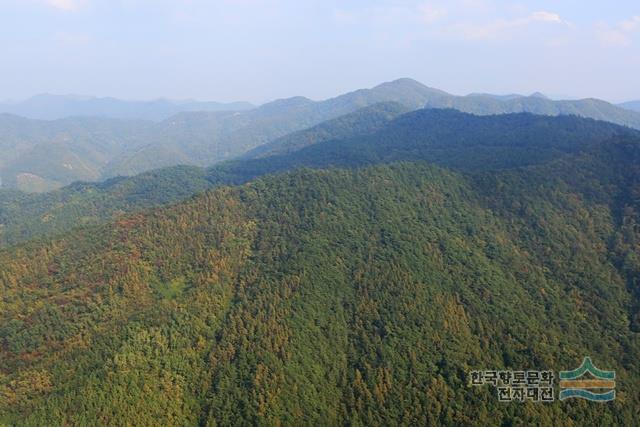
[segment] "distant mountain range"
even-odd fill
[[[103,117],[121,119],[135,119],[159,121],[184,111],[237,111],[255,108],[252,104],[245,102],[221,103],[216,102],[182,101],[163,99],[148,101],[129,101],[108,97],[101,98],[85,96],[41,94],[20,102],[8,103],[0,103],[0,113],[7,113],[33,119],[54,120],[70,117]]]
[[[407,107],[395,102],[384,102],[360,109],[354,112],[322,123],[313,127],[292,133],[260,146],[242,155],[240,159],[248,159],[266,157],[291,153],[307,146],[330,140],[338,140],[358,135],[368,134],[378,130],[385,126],[393,119],[410,111]]]
[[[640,112],[640,100],[636,100],[638,101],[631,101],[620,104],[618,104],[618,106],[629,110]]]
[[[215,186],[245,183],[261,176],[302,168],[358,167],[401,161],[425,161],[469,173],[529,167],[609,146],[609,142],[640,141],[639,131],[604,122],[569,116],[550,117],[524,113],[493,116],[475,116],[453,110],[425,109],[403,113],[400,104],[391,102],[378,104],[278,139],[246,154],[239,159],[223,162],[207,169],[189,166],[179,166],[155,170],[131,177],[114,178],[101,183],[77,183],[46,194],[27,194],[16,191],[0,190],[0,244],[14,243],[36,236],[59,234],[81,224],[95,224],[114,216],[181,200]]]
[[[424,107],[429,108],[450,108],[469,113],[480,115],[501,114],[525,112],[542,115],[573,115],[601,120],[640,129],[640,114],[611,104],[605,101],[594,99],[572,100],[553,101],[540,94],[536,94],[526,97],[511,96],[503,97],[498,97],[491,95],[472,95],[465,96],[455,96],[449,95],[431,98]]]
[[[207,166],[251,152],[256,154],[288,149],[287,135],[304,130],[310,138],[322,137],[323,128],[309,129],[330,120],[345,120],[342,127],[345,132],[353,132],[354,121],[364,120],[362,125],[375,131],[375,123],[380,124],[402,113],[423,108],[453,109],[478,115],[488,115],[527,112],[543,115],[573,115],[601,120],[640,129],[640,114],[596,99],[572,101],[553,101],[538,93],[529,96],[474,94],[466,96],[455,96],[410,79],[400,79],[368,89],[362,89],[323,101],[315,101],[302,97],[282,99],[254,108],[247,104],[170,104],[162,104],[174,108],[189,108],[209,111],[183,111],[159,122],[147,120],[127,120],[104,117],[77,117],[46,121],[26,119],[15,115],[0,115],[0,175],[3,187],[16,188],[26,191],[46,191],[78,180],[95,181],[117,176],[132,175],[157,168],[181,164]],[[99,114],[96,106],[105,100],[78,98],[71,103],[75,109],[80,105],[94,106],[83,111],[88,115]],[[140,117],[145,108],[153,109],[150,105],[125,103],[132,117]],[[348,115],[382,103],[394,103],[365,112],[359,117]],[[68,110],[60,106],[56,113],[62,117]],[[323,138],[344,137],[339,131],[336,135],[326,134]],[[218,107],[224,111],[210,111]],[[305,143],[296,137],[296,143]],[[116,104],[123,101],[111,100]]]
[[[0,175],[4,187],[17,188],[26,191],[44,191],[79,180],[98,180],[121,175],[131,175],[160,167],[182,164],[205,166],[240,155],[249,150],[283,136],[353,112],[361,108],[383,102],[398,102],[406,111],[421,108],[431,96],[439,96],[445,92],[427,88],[413,81],[405,80],[383,84],[372,89],[363,89],[324,101],[317,102],[303,97],[297,97],[275,101],[247,111],[183,112],[159,123],[147,121],[118,121],[114,119],[73,118],[50,121],[36,121],[10,115],[0,115]],[[121,132],[121,128],[127,128],[128,132]]]
[[[508,101],[521,98],[526,98],[527,96],[518,94],[514,94],[500,95],[484,93],[473,93],[466,96],[471,97],[486,97],[491,98],[502,101]],[[539,92],[536,92],[528,96],[530,97],[535,97],[550,100],[547,96]]]
[[[28,191],[45,191],[78,180],[94,181],[102,178],[102,169],[117,155],[127,150],[131,150],[149,143],[154,122],[120,120],[103,118],[70,118],[53,121],[33,120],[11,115],[0,114],[0,175],[3,187],[19,188]]]

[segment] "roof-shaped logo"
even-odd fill
[[[596,368],[589,356],[585,357],[581,365],[577,369],[570,371],[561,371],[559,374],[561,391],[558,399],[563,400],[571,398],[581,398],[592,401],[605,402],[615,400],[615,371],[606,371]],[[582,378],[588,373],[592,378]]]

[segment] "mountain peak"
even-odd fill
[[[416,86],[425,88],[426,86],[420,82],[414,79],[406,77],[402,78],[400,78],[384,83],[380,84],[382,85],[386,84],[393,85],[403,85]]]
[[[397,90],[407,90],[421,92],[428,92],[434,94],[443,95],[447,95],[449,94],[441,90],[429,87],[418,81],[410,78],[400,78],[395,80],[394,80],[377,85],[372,90],[390,89]]]
[[[534,92],[534,93],[530,95],[530,97],[535,98],[539,98],[547,100],[549,100],[549,98],[547,96],[540,92]]]

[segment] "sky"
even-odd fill
[[[513,1],[491,0],[81,0],[0,0],[0,99],[21,99],[40,93],[96,95],[132,99],[152,99],[161,98],[262,102],[297,95],[320,99],[402,77],[411,77],[429,86],[457,94],[484,92],[500,94],[541,92],[556,97],[595,97],[617,102],[640,98],[640,2],[636,0],[534,0]]]

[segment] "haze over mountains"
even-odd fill
[[[384,103],[367,107],[274,141],[266,150],[208,168],[174,167],[96,184],[75,184],[47,194],[0,192],[0,240],[13,245],[0,250],[0,425],[159,425],[542,425],[634,425],[640,405],[638,360],[640,356],[640,131],[610,123],[572,116],[551,117],[526,113],[478,116],[449,109],[421,109],[407,112],[397,103]],[[575,368],[587,354],[601,367],[617,371],[615,402],[499,402],[494,387],[469,387],[470,370],[562,370]]]
[[[640,0],[605,2],[506,0],[217,0],[0,0],[0,427],[640,427],[640,79]]]
[[[3,179],[21,189],[44,190],[76,179],[107,181],[75,184],[35,195],[12,189],[0,189],[0,425],[337,425],[633,425],[640,406],[638,361],[640,350],[640,130],[624,125],[639,115],[596,100],[553,102],[538,94],[531,97],[480,95],[457,97],[404,79],[319,102],[300,97],[281,100],[245,111],[183,112],[161,121],[76,117],[47,121],[0,115]],[[616,373],[618,399],[610,404],[572,406],[571,402],[500,404],[492,388],[469,387],[469,370],[557,370],[577,367],[585,354]],[[504,110],[544,110],[546,115]],[[608,122],[578,115],[607,116]]]
[[[41,94],[19,102],[10,102],[0,103],[0,113],[4,113],[18,115],[26,118],[44,120],[53,120],[71,117],[101,117],[121,119],[131,119],[161,121],[181,112],[192,111],[239,111],[254,108],[252,104],[245,102],[224,103],[193,101],[189,100],[181,101],[162,99],[147,101],[127,101],[114,98],[71,95],[61,95]]]
[[[620,104],[617,104],[621,107],[626,109],[640,112],[640,100],[636,101],[631,101]]]
[[[32,100],[30,106],[42,106],[42,115],[50,107],[60,116],[72,112],[99,113],[107,115],[116,111],[134,118],[154,114],[156,119],[175,108],[214,109],[240,108],[240,111],[191,111],[181,112],[158,122],[89,117],[76,117],[47,121],[26,119],[12,115],[0,115],[0,177],[4,188],[16,188],[26,191],[46,191],[78,180],[97,181],[116,176],[136,174],[156,168],[180,164],[206,166],[238,156],[292,133],[382,102],[394,102],[407,111],[422,108],[450,108],[481,115],[527,112],[545,115],[574,115],[602,120],[640,129],[640,114],[594,99],[574,101],[553,101],[538,93],[527,97],[517,95],[499,96],[480,94],[456,96],[423,85],[411,79],[401,79],[369,89],[359,90],[324,101],[315,101],[302,97],[279,100],[251,109],[249,105],[189,104],[179,105],[163,101],[158,106],[154,103],[131,103],[101,99],[79,99],[68,101],[47,98]]]
[[[182,166],[156,170],[128,178],[117,178],[96,184],[77,183],[47,194],[26,194],[15,191],[0,192],[0,245],[17,243],[37,236],[48,236],[64,232],[79,225],[95,224],[122,214],[181,200],[197,193],[216,186],[242,184],[261,176],[303,168],[355,167],[404,161],[424,161],[466,172],[510,169],[536,165],[569,155],[595,151],[610,141],[640,140],[640,131],[604,122],[570,116],[548,117],[525,113],[491,116],[477,116],[452,110],[424,109],[408,112],[405,108],[394,102],[377,104],[276,140],[247,153],[239,159],[226,161],[206,169]]]

